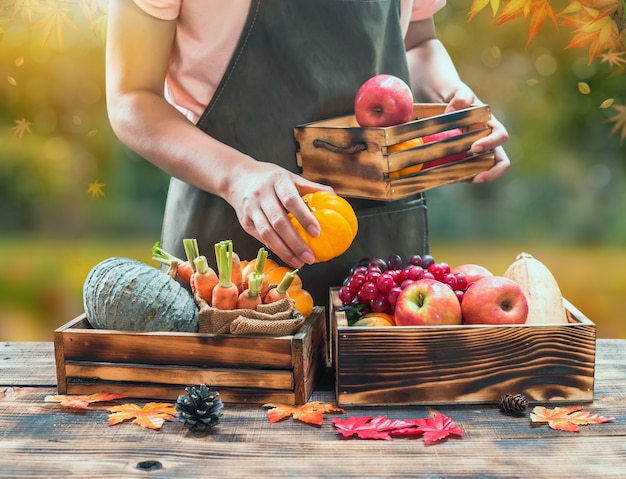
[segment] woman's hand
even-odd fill
[[[233,176],[228,185],[225,198],[234,209],[241,225],[247,233],[259,240],[284,261],[293,267],[298,268],[314,262],[314,253],[300,237],[288,218],[288,211],[300,222],[308,233],[316,238],[320,232],[319,223],[302,200],[301,195],[321,190],[333,192],[333,189],[327,186],[311,182],[274,164],[252,160],[246,166],[245,173]]]
[[[510,161],[502,145],[509,140],[509,135],[502,123],[501,124],[493,115],[491,119],[487,124],[493,129],[490,134],[475,141],[471,147],[471,152],[475,154],[479,154],[485,151],[493,150],[495,155],[495,163],[493,167],[487,171],[482,172],[478,174],[473,178],[472,183],[481,183],[493,181],[503,175],[510,168]],[[464,85],[455,91],[446,108],[445,113],[471,107],[472,105],[481,104],[469,88]]]

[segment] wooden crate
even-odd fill
[[[489,134],[491,128],[486,124],[491,118],[490,107],[482,105],[444,114],[445,104],[427,104],[415,103],[412,122],[385,128],[363,128],[358,126],[354,115],[345,116],[301,125],[294,129],[294,135],[298,144],[297,161],[302,170],[302,176],[310,180],[331,185],[341,196],[391,201],[402,198],[443,185],[470,179],[478,173],[490,169],[496,162],[492,151],[477,155],[469,153],[469,148],[474,141]],[[463,135],[389,153],[387,147],[409,140],[460,127]],[[424,162],[467,151],[466,157],[456,162],[424,169],[416,173],[393,178],[393,173]]]
[[[279,337],[269,337],[160,332],[135,332],[92,329],[84,314],[54,331],[55,354],[59,394],[89,394],[103,391],[121,394],[134,398],[142,398],[175,400],[179,394],[185,394],[185,386],[204,384],[219,392],[224,402],[239,403],[257,403],[276,402],[299,405],[307,402],[326,363],[326,325],[325,308],[317,306],[294,335]]]
[[[594,396],[594,379],[596,334],[595,325],[571,304],[565,300],[569,323],[554,325],[491,325],[412,327],[349,327],[344,312],[337,310],[341,305],[336,289],[331,289],[331,324],[336,374],[336,392],[338,405],[410,405],[464,403],[498,403],[505,394],[524,394],[529,401],[543,403],[592,401]]]

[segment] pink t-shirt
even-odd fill
[[[165,89],[166,98],[180,110],[194,124],[203,112],[211,99],[227,67],[245,23],[251,0],[212,0],[194,1],[172,0],[134,0],[137,5],[147,13],[162,20],[178,19],[175,43],[166,80]],[[403,13],[401,17],[402,28],[405,33],[410,22],[430,17],[445,5],[446,0],[402,0],[401,12],[412,12],[410,15]],[[201,69],[197,68],[198,64],[206,66]]]

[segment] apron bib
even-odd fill
[[[400,2],[396,0],[369,1],[365,0],[253,0],[237,49],[219,86],[197,125],[209,135],[259,160],[275,163],[293,172],[298,172],[293,128],[300,124],[352,113],[354,97],[360,85],[369,78],[380,73],[393,74],[408,81],[408,70],[399,19]],[[428,254],[428,240],[425,198],[421,195],[394,202],[381,202],[347,198],[355,209],[359,223],[359,231],[351,247],[344,255],[328,262],[304,266],[300,271],[304,286],[313,296],[315,304],[327,306],[329,299],[328,288],[341,285],[351,266],[365,256],[386,258],[393,253],[406,258],[411,254]],[[209,255],[215,242],[232,238],[235,251],[244,259],[255,258],[261,243],[243,231],[231,206],[222,199],[176,179],[171,179],[166,205],[161,242],[166,250],[184,259],[183,238],[197,238],[201,254]]]

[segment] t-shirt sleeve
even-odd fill
[[[150,15],[162,20],[171,20],[177,18],[180,12],[182,0],[134,0],[137,6]]]
[[[413,6],[411,17],[411,21],[416,21],[431,17],[438,11],[446,5],[446,0],[415,0]]]

